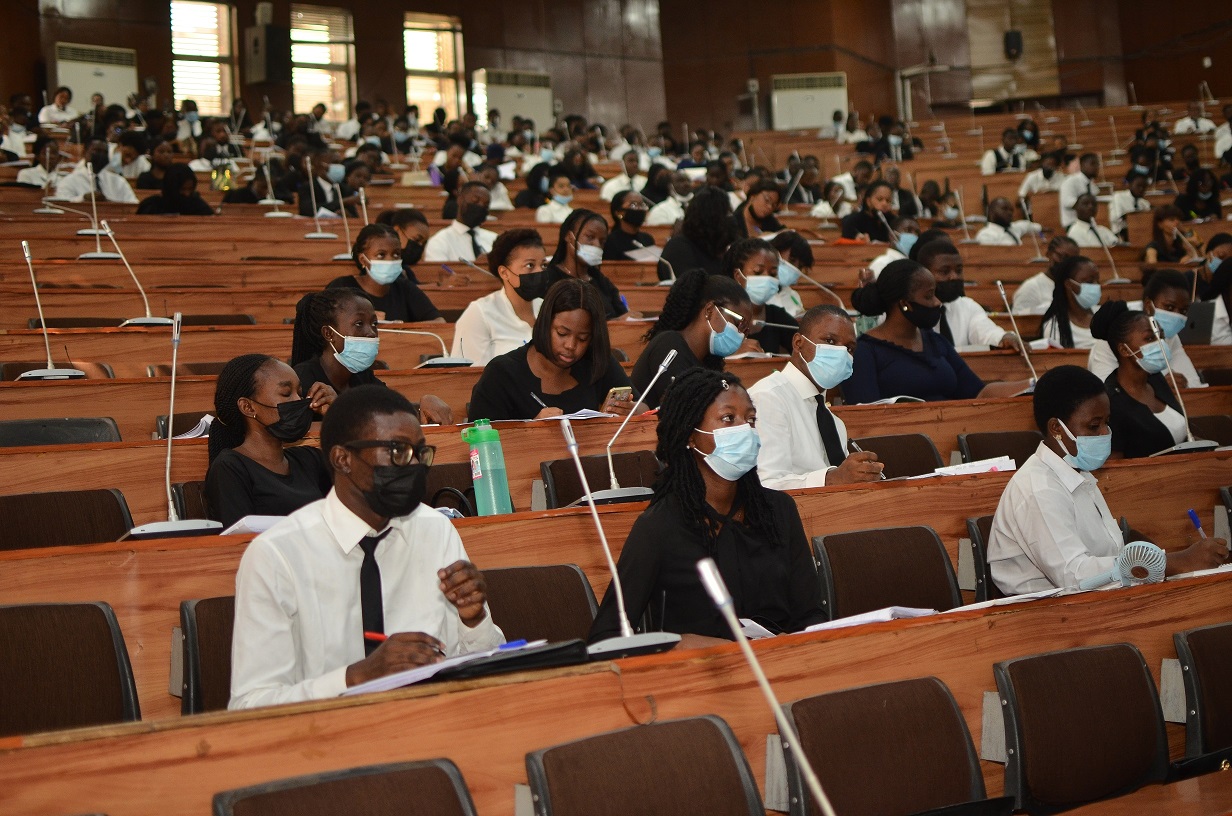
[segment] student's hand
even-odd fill
[[[879,481],[883,478],[884,464],[880,463],[876,454],[870,451],[850,453],[842,464],[827,474],[825,484],[830,485],[849,484]]]
[[[876,276],[870,268],[865,267],[859,270],[857,276],[858,283],[860,287],[870,285],[875,282]]]
[[[317,413],[323,416],[328,410],[330,406],[337,396],[335,390],[329,385],[323,382],[319,381],[312,385],[307,394],[306,397],[311,400],[310,407]]]
[[[485,618],[486,584],[480,571],[468,561],[459,560],[438,572],[440,590],[457,609],[463,623],[468,627],[475,627]]]
[[[761,354],[765,353],[763,348],[758,341],[747,336],[737,351],[736,354],[753,353]]]
[[[423,423],[429,424],[452,425],[454,421],[450,406],[438,397],[431,395],[423,395],[420,404],[420,418]]]
[[[616,414],[622,416],[627,416],[633,406],[634,399],[631,393],[624,393],[608,397],[600,410],[603,412]]]
[[[870,243],[872,242],[868,234],[863,233],[859,233],[855,236],[855,240]]]
[[[1022,352],[1022,342],[1018,335],[1008,331],[999,343],[997,347],[1003,349],[1012,349],[1019,352]]]
[[[557,416],[562,416],[564,412],[560,408],[554,407],[544,407],[533,419],[545,419]]]
[[[1214,538],[1203,538],[1181,551],[1167,554],[1166,574],[1171,575],[1218,567],[1228,562],[1229,558],[1228,544],[1224,539]]]
[[[1173,376],[1175,377],[1177,388],[1184,389],[1189,387],[1188,381],[1183,374],[1173,371]]]
[[[420,632],[393,633],[374,651],[364,659],[348,666],[346,672],[346,682],[349,687],[401,671],[438,662],[445,656],[444,644],[435,638]]]

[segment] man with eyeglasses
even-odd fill
[[[230,709],[238,709],[333,697],[360,683],[460,654],[493,648],[505,640],[487,612],[485,580],[468,558],[458,534],[447,518],[421,502],[435,449],[427,444],[412,404],[397,391],[379,386],[358,386],[337,397],[321,426],[321,447],[333,473],[334,486],[326,498],[303,507],[253,540],[244,554],[237,574]]]

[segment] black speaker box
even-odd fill
[[[1022,56],[1023,50],[1023,36],[1021,30],[1010,30],[1004,33],[1004,50],[1006,58],[1012,61],[1017,59]]]

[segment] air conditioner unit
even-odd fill
[[[774,131],[818,128],[831,125],[834,110],[841,111],[845,120],[848,110],[847,79],[845,71],[807,74],[775,75],[771,77],[771,110]]]
[[[130,49],[59,42],[55,44],[54,86],[66,86],[72,90],[74,98],[73,107],[82,112],[86,112],[92,94],[101,92],[107,104],[124,104],[129,96],[139,90],[137,63],[137,51]]]
[[[500,111],[502,127],[507,127],[515,115],[532,119],[538,133],[554,125],[555,119],[550,75],[538,73],[500,69],[478,69],[473,72],[472,81],[473,109],[481,126],[487,127],[487,112],[492,109]]]

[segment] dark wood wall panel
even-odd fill
[[[1146,104],[1162,101],[1197,98],[1199,82],[1206,80],[1216,97],[1222,100],[1232,99],[1232,2],[1183,3],[1167,8],[1140,0],[1120,0],[1120,34],[1125,58],[1125,79],[1134,83],[1139,101]],[[1201,62],[1205,55],[1212,59],[1212,67],[1204,68]]]

